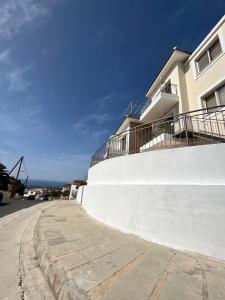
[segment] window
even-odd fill
[[[224,84],[218,88],[211,94],[203,99],[204,106],[206,107],[208,112],[212,112],[215,111],[215,108],[212,107],[223,105],[225,105],[225,84]]]
[[[209,96],[205,98],[205,105],[207,109],[207,112],[212,112],[216,109],[211,108],[217,106],[216,96],[214,92],[213,94],[212,94]]]
[[[163,87],[162,85],[162,92],[172,94],[171,83],[171,82],[169,79],[164,85]]]
[[[220,104],[221,105],[225,105],[225,85],[222,86],[222,87],[218,89],[218,96]]]
[[[121,146],[123,147],[121,147],[123,152],[124,151],[126,150],[126,135],[122,138],[121,142]]]
[[[219,39],[209,48],[209,52],[210,60],[213,61],[222,51],[222,49],[220,44]]]
[[[205,69],[207,65],[208,65],[210,61],[209,60],[208,52],[206,52],[199,58],[198,62],[198,66],[199,72],[200,72]]]
[[[218,39],[199,57],[196,62],[197,66],[198,72],[199,73],[205,69],[221,52],[222,54],[222,50],[221,45],[219,39]]]

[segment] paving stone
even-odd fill
[[[173,259],[173,263],[169,265],[169,272],[176,272],[183,271],[191,274],[196,273],[201,273],[202,268],[202,264],[201,260],[198,259],[200,258],[193,256],[195,255],[190,256],[190,255],[183,252],[177,251],[176,250],[176,254]]]
[[[101,233],[97,231],[89,232],[88,231],[84,232],[80,231],[80,233],[75,232],[73,233],[68,233],[68,232],[64,234],[63,233],[62,231],[62,233],[67,240],[70,241],[72,241],[84,239],[91,239],[96,236],[96,235],[101,236],[101,240],[104,241],[104,240],[107,241],[109,240],[109,238],[103,234],[101,234]]]
[[[51,217],[55,217],[55,215],[49,214],[44,214],[43,217],[47,217],[45,218]]]
[[[190,257],[185,257],[185,255],[183,254],[176,253],[170,265],[168,266],[167,271],[167,276],[166,280],[167,284],[176,285],[181,287],[182,288],[190,289],[191,292],[201,295],[202,293],[203,283],[202,268],[203,268],[199,261]]]
[[[48,244],[51,245],[58,245],[66,242],[66,239],[64,237],[60,236],[59,237],[51,238],[47,240]]]
[[[202,295],[196,294],[189,289],[186,289],[180,286],[172,284],[167,284],[165,287],[160,290],[160,295],[158,299],[159,300],[203,300]],[[150,296],[150,300],[152,300],[151,298]]]
[[[89,262],[89,259],[80,253],[71,253],[57,258],[56,261],[62,266],[64,270],[68,270],[67,271],[75,268],[79,266]]]
[[[65,218],[60,218],[56,219],[58,218],[53,219],[57,222],[66,222],[68,220]]]
[[[117,282],[116,278],[110,280],[101,286],[99,288],[95,293],[95,298],[104,300],[123,299],[148,299],[161,275],[164,271],[170,260],[173,254],[171,251],[167,251],[165,256],[160,256],[161,258],[157,257],[154,247],[147,252],[142,256],[141,256],[126,274],[121,278]],[[114,280],[114,284],[110,283]]]
[[[92,218],[73,201],[60,201],[47,211],[40,220],[37,229],[37,251],[43,273],[49,273],[49,283],[56,292],[59,299],[125,300],[219,300],[225,300],[225,262],[221,260],[215,260],[198,254],[182,252],[148,242],[131,235],[127,235],[103,225]]]
[[[168,275],[167,280],[167,284],[171,285],[170,284],[179,286],[182,288],[190,289],[190,291],[200,295],[202,294],[202,274],[195,274],[191,275],[186,273],[187,272],[175,272],[173,273]]]
[[[83,249],[85,249],[94,245],[100,244],[104,242],[104,237],[100,236],[95,236],[95,237],[79,239],[80,240],[71,241],[64,244],[59,245],[55,245],[53,244],[51,249],[55,256],[60,256],[74,252],[80,251]]]
[[[58,231],[46,231],[45,230],[44,235],[46,238],[51,237],[57,237],[61,236],[61,233]]]
[[[128,264],[146,251],[146,248],[133,244],[134,245],[125,246],[95,261],[91,264],[85,265],[78,269],[69,273],[70,278],[73,278],[84,290],[88,291],[94,288],[98,284],[104,280],[110,277]]]
[[[89,260],[90,261],[94,260],[98,258],[116,250],[125,245],[129,243],[129,240],[123,239],[118,239],[116,240],[111,241],[107,241],[101,244],[87,248],[82,250],[82,254],[86,256]]]
[[[220,267],[218,271],[218,269],[213,269],[206,271],[206,276],[208,292],[208,299],[211,300],[217,300],[225,299],[225,273]]]

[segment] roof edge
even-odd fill
[[[138,117],[124,116],[121,121],[120,124],[114,132],[114,135],[117,134],[117,133],[127,119],[133,120],[139,122],[140,122],[140,119]]]
[[[212,36],[218,29],[218,28],[222,26],[222,25],[225,21],[225,14],[223,17],[219,19],[219,20],[216,24],[207,35],[197,47],[190,56],[185,63],[186,64],[191,61],[191,60],[198,52],[208,41]]]
[[[163,65],[163,66],[160,70],[156,77],[155,78],[155,79],[151,84],[146,93],[146,97],[148,97],[148,95],[152,87],[159,77],[160,75],[163,71],[169,62],[173,55],[176,51],[179,52],[181,52],[188,55],[192,55],[190,54],[192,53],[186,50],[184,50],[180,48],[174,47],[172,51],[171,50],[170,54]]]

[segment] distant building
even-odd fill
[[[66,191],[70,191],[71,187],[71,184],[65,184],[62,189],[62,193]]]
[[[74,180],[71,185],[70,193],[69,198],[70,199],[76,199],[79,187],[83,185],[86,185],[87,184],[85,180]]]

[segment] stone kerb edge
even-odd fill
[[[76,282],[71,279],[69,279],[66,273],[63,269],[58,266],[57,262],[54,261],[51,251],[48,245],[47,240],[41,230],[40,225],[44,215],[50,208],[44,209],[38,220],[35,228],[34,235],[34,248],[36,252],[38,262],[43,275],[49,286],[55,298],[61,300],[73,299],[80,300],[85,300],[89,299],[88,295],[76,284]]]

